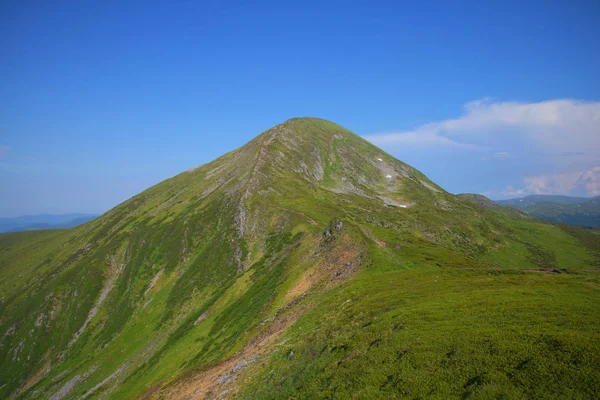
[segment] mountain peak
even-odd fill
[[[284,124],[298,122],[303,122],[301,121],[308,122],[317,122],[315,123],[321,122],[332,123],[333,125],[333,122],[322,118],[307,116],[303,117],[292,117],[286,120],[281,124]]]
[[[263,133],[272,134],[294,135],[297,137],[307,138],[322,137],[328,137],[336,134],[342,132],[351,134],[351,132],[345,128],[331,121],[314,117],[294,117],[274,126]]]
[[[253,155],[253,170],[256,177],[282,178],[287,182],[299,178],[325,189],[357,195],[365,195],[383,192],[392,192],[399,188],[402,179],[406,178],[419,183],[434,191],[442,191],[417,170],[391,156],[364,139],[338,124],[324,119],[308,117],[290,119],[266,131],[239,149],[240,153],[249,153]]]
[[[207,164],[171,178],[131,198],[95,220],[71,230],[0,235],[0,398],[180,398],[225,393],[244,398],[315,398],[336,386],[340,397],[390,398],[399,395],[397,382],[416,382],[414,396],[436,396],[437,384],[426,378],[439,372],[439,363],[421,363],[423,381],[407,374],[390,379],[390,371],[401,371],[398,354],[410,361],[431,360],[433,348],[441,359],[452,360],[455,345],[461,357],[484,342],[511,352],[510,343],[525,343],[537,357],[545,357],[548,343],[561,343],[579,353],[588,351],[596,325],[567,335],[563,327],[578,327],[571,315],[588,322],[598,301],[587,301],[597,293],[586,274],[597,251],[597,234],[554,227],[523,218],[516,221],[502,208],[480,208],[444,191],[414,169],[337,124],[317,118],[293,118],[266,131],[243,146]],[[473,373],[500,364],[486,376],[486,389],[499,388],[514,371],[514,363],[494,362],[497,351],[482,360],[482,351],[463,364],[474,364]],[[556,299],[558,334],[530,332],[529,321],[543,324],[552,282],[573,287],[573,292]],[[465,368],[449,368],[442,384],[455,386],[437,397],[460,397],[475,387]],[[535,361],[550,368],[548,376],[559,376],[571,367],[571,358],[550,356]],[[520,394],[525,372],[537,383],[539,376],[525,367],[511,390],[519,397],[535,397],[536,392]],[[574,395],[559,380],[539,397]],[[594,371],[593,357],[577,371]],[[342,364],[345,373],[336,378],[328,374]],[[510,326],[499,335],[489,335],[499,326]],[[477,195],[467,195],[466,200],[489,201]],[[528,318],[510,319],[525,309]],[[424,346],[413,346],[415,336],[422,338]],[[458,342],[439,342],[448,337],[462,340]],[[503,274],[502,268],[524,269]],[[554,275],[568,269],[579,273]],[[364,368],[377,360],[377,368]]]

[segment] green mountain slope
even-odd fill
[[[463,194],[457,194],[457,198],[458,197],[464,200],[472,203],[481,207],[490,209],[499,208],[500,206],[495,202],[483,195],[478,194],[466,193]]]
[[[504,200],[498,201],[499,204],[512,207],[534,217],[556,222],[595,228],[600,227],[600,196],[592,198],[586,198],[562,196],[556,196],[537,195],[516,199]]]
[[[482,195],[478,194],[462,193],[464,194],[457,194],[456,196],[461,199],[476,206],[487,210],[492,213],[499,215],[499,216],[510,217],[518,219],[533,219],[525,213],[509,206],[502,206],[496,202]]]
[[[600,321],[597,316],[599,292],[600,242],[595,232],[556,226],[494,212],[445,192],[417,170],[397,160],[339,125],[310,117],[286,121],[217,160],[181,174],[144,191],[95,220],[70,230],[0,234],[0,398],[13,397],[28,399],[149,398],[517,398],[548,397],[589,398],[600,391]]]

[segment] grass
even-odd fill
[[[504,208],[486,209],[444,192],[420,173],[335,124],[317,119],[297,119],[265,132],[243,147],[197,169],[180,174],[141,193],[93,221],[70,230],[0,234],[0,399],[26,388],[17,398],[48,398],[73,379],[81,377],[65,398],[135,398],[143,395],[164,396],[187,379],[241,353],[284,316],[293,322],[261,360],[240,374],[238,398],[520,398],[542,397],[587,398],[598,392],[599,322],[597,315],[600,250],[597,231],[543,223]],[[321,233],[334,218],[343,221],[343,232],[325,241]],[[399,175],[392,185],[385,179],[375,160],[380,158]],[[380,195],[412,206],[405,209],[386,207]],[[74,344],[68,345],[91,314],[88,326]],[[99,297],[113,277],[114,286],[99,305]],[[348,182],[358,191],[343,189]]]
[[[600,389],[600,374],[596,367],[600,361],[600,348],[597,331],[598,278],[589,276],[552,275],[497,271],[490,273],[457,271],[438,268],[425,268],[385,272],[366,271],[357,279],[332,295],[285,336],[289,340],[269,360],[256,376],[243,383],[239,398],[583,398],[593,398]]]

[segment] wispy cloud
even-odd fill
[[[519,197],[523,196],[528,193],[523,189],[515,189],[512,185],[508,185],[503,191],[503,195],[509,197]]]
[[[511,157],[510,153],[508,152],[496,152],[494,156],[499,159],[506,159]]]
[[[482,143],[481,136],[515,135],[524,137],[533,141],[545,151],[578,152],[600,152],[600,102],[589,102],[566,99],[552,100],[534,103],[514,102],[496,102],[490,99],[471,101],[464,105],[464,112],[460,117],[422,125],[411,131],[366,135],[367,139],[378,145],[429,146],[446,147],[460,149],[475,149]]]
[[[5,159],[7,155],[10,148],[11,147],[7,146],[0,145],[0,160]]]
[[[385,133],[370,135],[366,136],[366,139],[378,145],[383,146],[418,148],[426,149],[429,148],[437,148],[471,150],[477,149],[476,145],[465,143],[461,143],[440,135],[435,132],[422,130],[397,133]]]
[[[502,193],[506,196],[512,196],[516,197],[529,194],[558,194],[578,196],[595,196],[600,195],[600,166],[596,166],[587,170],[573,173],[555,174],[550,175],[532,176],[524,178],[524,187],[517,189],[509,185]]]

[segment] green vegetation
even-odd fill
[[[0,234],[0,398],[154,398],[218,396],[245,398],[589,398],[600,392],[600,320],[596,313],[600,295],[600,236],[596,230],[553,225],[505,207],[492,207],[480,198],[450,195],[420,173],[334,123],[311,118],[290,120],[267,131],[244,146],[208,164],[180,174],[133,197],[101,217],[70,230]]]
[[[593,398],[600,388],[597,366],[600,361],[600,345],[597,339],[597,307],[591,299],[598,288],[598,279],[583,276],[534,274],[500,270],[464,271],[432,267],[428,268],[385,272],[369,271],[331,295],[288,333],[289,340],[276,351],[256,377],[249,377],[242,387],[240,398],[426,398],[432,396],[438,398]]]

